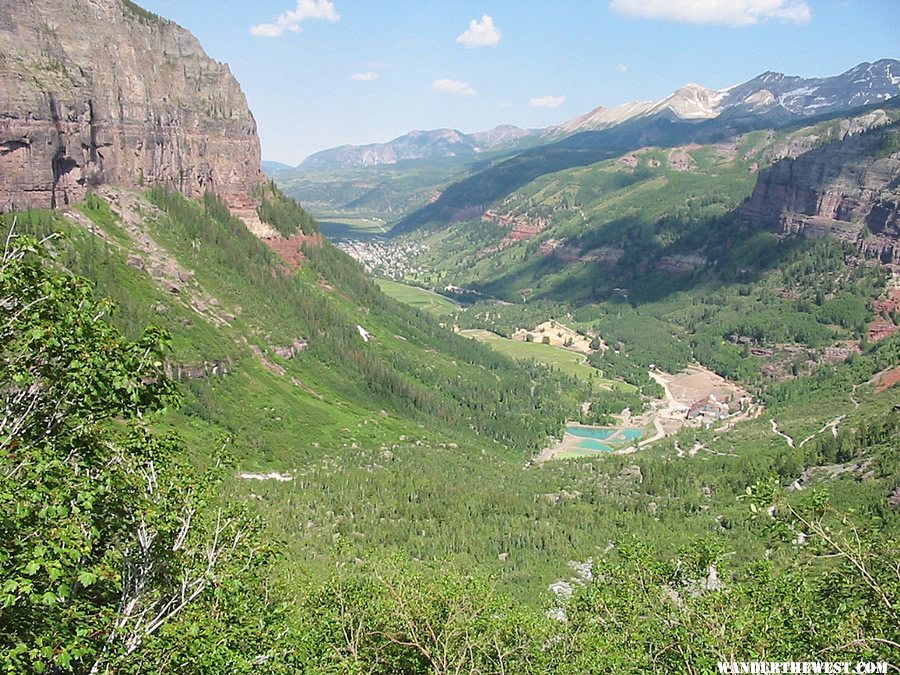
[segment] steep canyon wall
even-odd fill
[[[0,3],[0,210],[56,207],[81,200],[92,186],[109,183],[136,187],[163,182],[190,196],[199,196],[209,189],[228,200],[244,198],[262,179],[256,125],[243,92],[227,66],[208,58],[195,36],[174,23],[146,12],[126,0],[32,0]]]
[[[847,137],[843,140],[779,161],[761,173],[752,196],[742,209],[742,219],[747,226],[773,229],[786,234],[798,234],[812,238],[828,236],[856,244],[867,255],[889,265],[900,265],[900,132],[900,121],[882,127]]]

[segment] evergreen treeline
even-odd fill
[[[435,325],[426,315],[387,298],[350,257],[329,245],[303,245],[302,251],[308,262],[301,276],[273,275],[273,255],[209,195],[203,211],[177,194],[155,192],[151,197],[171,216],[161,227],[180,228],[191,241],[200,241],[228,277],[228,284],[249,283],[253,294],[268,308],[266,321],[284,332],[288,325],[295,325],[295,334],[309,339],[310,347],[304,358],[316,358],[369,390],[374,400],[389,402],[396,410],[438,418],[452,427],[463,425],[522,450],[536,448],[548,434],[556,433],[575,399],[572,382],[538,365],[525,372],[504,357]],[[441,353],[440,367],[423,362],[418,350],[386,350],[362,341],[356,324],[365,322],[369,327],[387,321],[394,334],[403,335],[407,344]],[[304,275],[309,274],[341,291],[343,297],[312,288]],[[218,236],[220,232],[229,234],[227,243]]]
[[[287,198],[271,179],[253,195],[261,200],[257,212],[261,221],[272,225],[282,236],[289,237],[299,233],[306,235],[313,235],[319,232],[318,225],[313,217],[295,201]]]

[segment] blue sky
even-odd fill
[[[143,7],[174,20],[194,32],[212,57],[228,63],[241,83],[259,125],[264,158],[295,165],[312,152],[337,145],[387,141],[412,129],[454,128],[469,133],[506,123],[528,128],[558,124],[599,106],[613,106],[627,101],[660,99],[689,81],[717,89],[743,82],[768,69],[807,77],[839,74],[860,62],[900,56],[900,0],[259,0],[237,3],[208,0],[138,0]]]

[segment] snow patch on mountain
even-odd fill
[[[682,87],[672,94],[650,108],[645,114],[653,114],[668,110],[681,119],[708,119],[716,117],[720,114],[720,105],[727,95],[727,90],[716,90],[708,89],[697,84],[692,83]]]
[[[697,84],[687,84],[659,101],[633,101],[610,107],[599,107],[559,125],[539,130],[502,125],[488,131],[469,134],[450,129],[411,132],[386,143],[335,148],[311,155],[301,166],[306,169],[394,164],[402,160],[476,157],[488,151],[513,148],[525,141],[555,140],[583,132],[600,131],[640,119],[660,117],[699,123],[729,113],[737,116],[754,115],[770,115],[781,122],[791,118],[800,119],[814,115],[832,113],[900,96],[900,60],[884,59],[873,63],[862,63],[840,75],[822,78],[805,78],[768,71],[746,82],[722,89],[710,89]]]

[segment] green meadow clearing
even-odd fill
[[[500,353],[521,360],[533,360],[555,368],[567,375],[573,376],[583,381],[592,381],[600,386],[626,392],[636,391],[634,386],[622,381],[603,379],[600,371],[586,363],[585,354],[538,342],[528,342],[509,339],[486,330],[478,329],[461,330],[459,334],[484,342]]]
[[[357,239],[362,239],[384,235],[389,229],[382,220],[362,217],[354,217],[337,214],[317,214],[318,222],[322,233],[331,241],[348,238]]]
[[[427,312],[435,316],[448,316],[459,310],[458,306],[451,300],[433,291],[385,279],[378,279],[377,282],[380,288],[385,294],[394,299]]]

